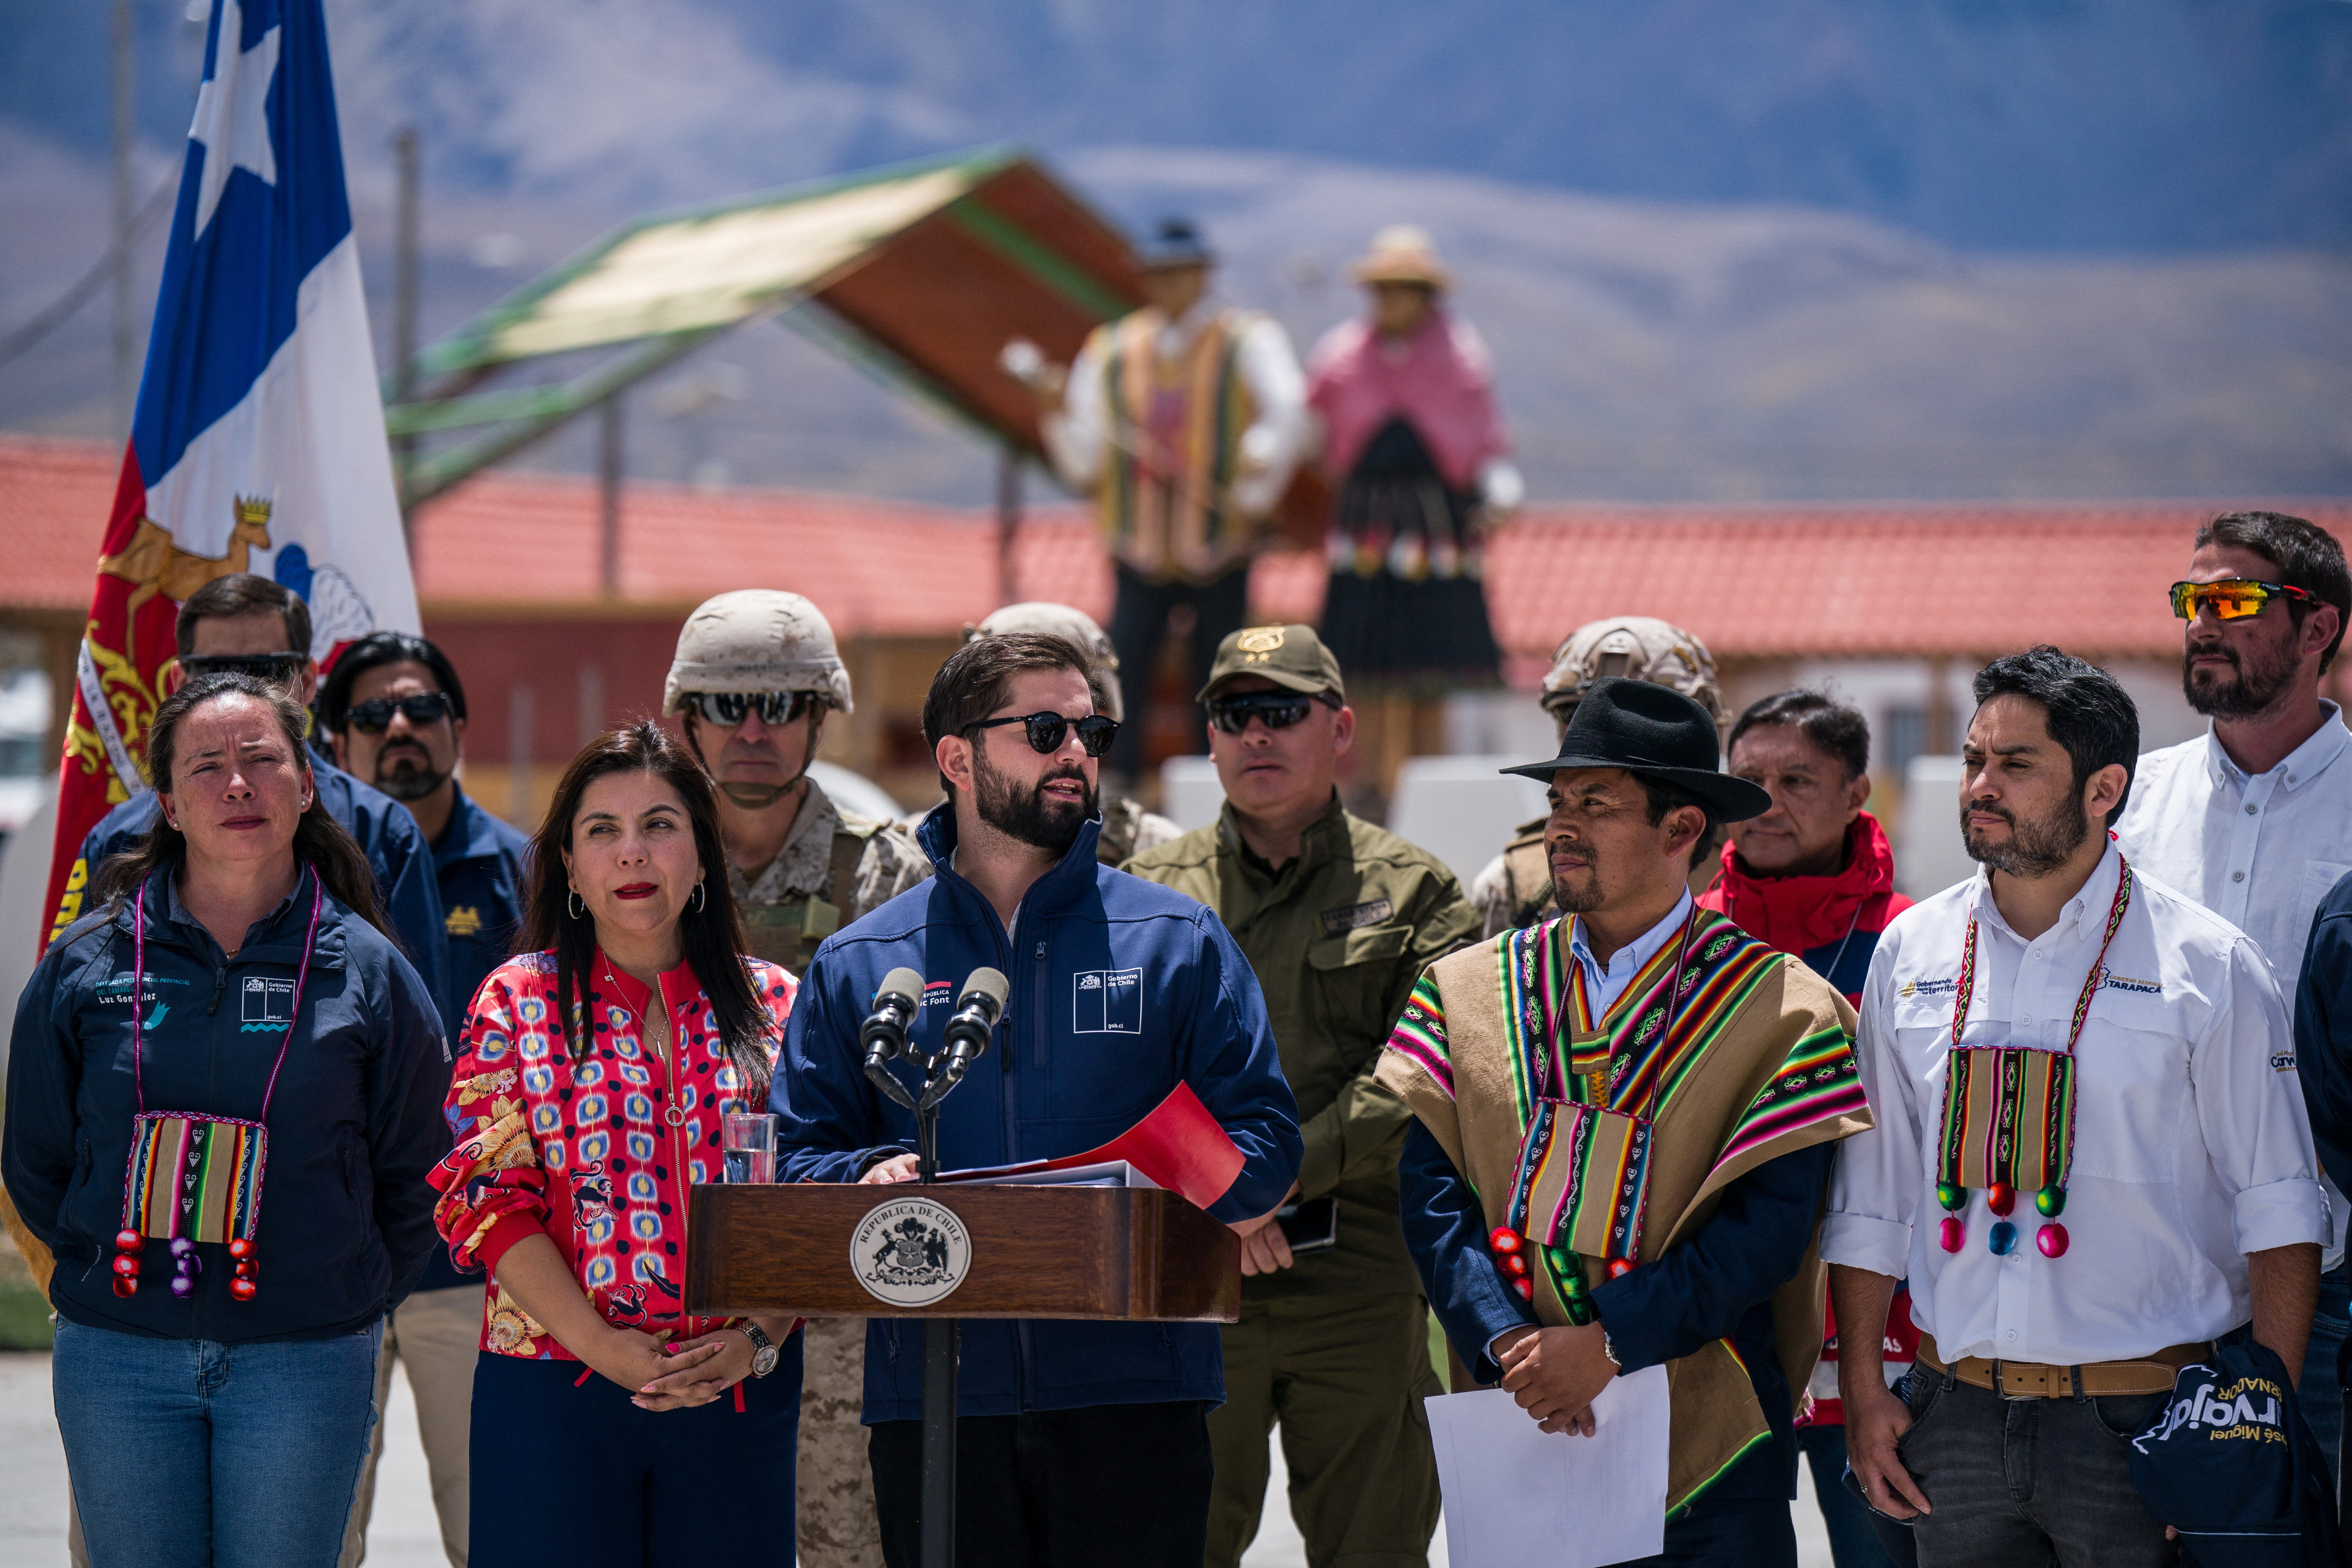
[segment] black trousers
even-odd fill
[[[1107,760],[1108,767],[1133,781],[1139,770],[1149,715],[1150,679],[1172,610],[1189,606],[1196,620],[1190,639],[1192,669],[1187,701],[1206,683],[1219,642],[1246,624],[1249,569],[1246,561],[1208,584],[1149,583],[1123,563],[1116,563],[1116,597],[1108,635],[1120,663],[1119,679],[1125,720]],[[1205,750],[1204,721],[1196,721],[1187,731],[1186,753]]]
[[[1213,1471],[1204,1402],[1108,1405],[958,1420],[956,1561],[960,1568],[1088,1568],[1114,1561],[1125,1568],[1200,1568],[1205,1552]],[[919,1568],[920,1531],[920,1421],[879,1422],[870,1427],[869,1450],[885,1561],[892,1568]]]

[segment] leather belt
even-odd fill
[[[1969,1356],[1947,1364],[1930,1336],[1922,1335],[1916,1359],[1930,1369],[2011,1400],[2155,1394],[2172,1391],[2179,1367],[2211,1357],[2211,1342],[2175,1345],[2139,1359],[2064,1366]]]

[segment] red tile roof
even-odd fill
[[[2161,592],[2185,568],[2191,531],[2213,503],[2156,501],[2123,503],[1828,505],[1706,509],[1594,505],[1534,508],[1493,542],[1487,577],[1496,629],[1517,675],[1528,679],[1565,631],[1602,614],[1649,613],[1690,627],[1724,658],[1974,658],[2044,640],[2098,656],[2169,658],[2179,642]],[[997,605],[996,532],[982,512],[810,492],[633,483],[624,494],[620,579],[624,604],[674,608],[732,586],[766,584],[808,594],[845,634],[950,635]],[[436,611],[580,609],[598,601],[598,492],[589,479],[506,471],[484,474],[418,514],[419,597]],[[109,448],[0,436],[0,538],[9,542],[0,609],[81,608],[119,459]],[[1109,608],[1111,575],[1082,511],[1064,504],[1029,515],[1014,560],[1019,595],[1075,604],[1103,618]],[[1314,620],[1322,600],[1322,565],[1317,557],[1282,554],[1259,563],[1253,603],[1266,618]],[[2339,533],[2352,531],[2352,501],[2276,502]]]

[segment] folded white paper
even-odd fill
[[[1442,1489],[1449,1559],[1454,1568],[1517,1568],[1538,1563],[1548,1568],[1601,1568],[1662,1552],[1667,1479],[1669,1411],[1666,1373],[1661,1365],[1613,1379],[1593,1403],[1597,1429],[1591,1437],[1544,1433],[1510,1394],[1497,1389],[1429,1398],[1426,1402]]]

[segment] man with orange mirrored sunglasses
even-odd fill
[[[2171,610],[2184,621],[2183,695],[2210,723],[2205,736],[2140,757],[2127,806],[2116,826],[2123,852],[2136,869],[2197,900],[2256,941],[2284,990],[2296,994],[2300,1074],[2324,1167],[2334,1176],[2335,1245],[2326,1256],[2302,1378],[2302,1407],[2334,1468],[2343,1419],[2335,1367],[2352,1298],[2342,1254],[2345,1173],[2352,1169],[2352,1037],[2340,1054],[2312,1036],[2309,985],[2296,991],[2316,910],[2336,904],[2329,892],[2352,868],[2352,741],[2336,704],[2320,694],[2352,615],[2352,574],[2337,539],[2308,521],[2275,512],[2250,511],[2221,516],[2199,530],[2187,579],[2170,588]],[[2352,1018],[2352,976],[2319,975],[2318,1016]]]

